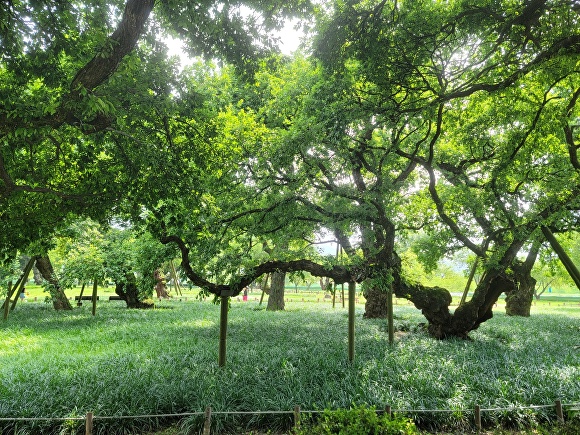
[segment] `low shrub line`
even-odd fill
[[[210,435],[212,416],[225,415],[283,415],[294,415],[294,428],[299,428],[301,421],[301,415],[306,414],[313,416],[325,413],[339,412],[341,410],[302,410],[296,405],[292,411],[213,411],[211,407],[207,407],[204,412],[192,412],[168,414],[131,415],[109,416],[96,416],[90,411],[85,416],[69,417],[22,417],[16,418],[0,417],[0,421],[15,422],[31,422],[35,421],[60,422],[85,421],[85,435],[93,435],[93,421],[98,420],[143,419],[189,417],[204,416],[204,424],[203,435]],[[506,412],[527,410],[555,408],[558,423],[565,423],[565,411],[569,410],[575,412],[580,411],[580,403],[563,403],[558,399],[554,404],[544,405],[515,406],[502,408],[498,407],[490,408],[482,408],[477,404],[474,409],[401,409],[394,410],[388,405],[381,409],[371,408],[375,413],[402,416],[413,416],[414,414],[431,413],[474,413],[474,423],[477,430],[482,430],[482,412]]]

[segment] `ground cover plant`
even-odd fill
[[[396,325],[400,329],[394,347],[388,347],[384,320],[361,320],[363,307],[357,305],[356,358],[353,364],[347,363],[347,313],[338,306],[333,310],[329,305],[294,302],[283,312],[269,312],[259,309],[256,302],[233,303],[229,319],[227,367],[217,367],[219,308],[208,301],[162,301],[154,311],[125,310],[120,303],[100,301],[95,318],[87,305],[70,312],[58,312],[41,303],[22,304],[0,327],[0,417],[77,417],[94,411],[96,433],[137,433],[175,423],[175,419],[155,417],[123,418],[117,417],[202,412],[209,405],[217,413],[225,411],[291,411],[297,404],[304,410],[336,409],[362,405],[381,407],[387,405],[405,412],[420,427],[434,429],[472,429],[474,405],[502,410],[483,414],[484,425],[533,425],[540,421],[555,421],[553,408],[503,410],[509,408],[552,404],[559,398],[565,403],[580,402],[580,307],[535,306],[531,319],[513,318],[499,313],[471,335],[472,340],[434,341],[419,325],[423,317],[411,306],[396,306]],[[234,432],[240,428],[287,429],[292,423],[292,414],[216,415],[212,420],[215,430]],[[82,421],[1,421],[2,433],[57,433],[82,432]],[[196,433],[203,425],[203,416],[180,418],[179,427],[186,433]],[[417,412],[444,409],[454,412]]]

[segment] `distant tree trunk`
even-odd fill
[[[40,272],[36,266],[36,263],[33,267],[32,272],[33,270],[33,279],[35,284],[38,285],[42,285],[42,276]]]
[[[531,271],[536,260],[541,244],[539,241],[534,241],[526,259],[523,263],[516,260],[512,266],[514,273],[515,280],[517,285],[514,290],[506,294],[506,314],[512,316],[518,316],[529,317],[535,291],[536,280],[531,275]]]
[[[276,271],[271,274],[271,283],[269,297],[268,301],[267,310],[271,311],[284,310],[285,306],[284,299],[284,294],[286,272]]]
[[[72,310],[72,306],[61,287],[58,278],[54,272],[53,267],[47,254],[45,254],[38,257],[36,261],[36,267],[43,277],[49,284],[49,291],[51,295],[53,306],[55,310]]]
[[[134,274],[131,272],[127,272],[125,275],[125,282],[115,282],[115,293],[123,299],[126,303],[128,308],[136,308],[140,309],[147,308],[152,308],[155,304],[148,302],[144,302],[139,299],[139,293]]]
[[[154,271],[154,277],[156,281],[155,290],[156,290],[157,298],[169,298],[169,296],[167,290],[165,277],[162,270],[158,269]]]
[[[372,286],[364,289],[363,294],[366,300],[365,305],[365,312],[363,316],[365,318],[387,318],[387,300],[388,296],[387,292],[381,289]]]

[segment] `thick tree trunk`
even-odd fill
[[[139,293],[134,274],[131,272],[127,272],[125,275],[125,282],[117,282],[115,286],[115,290],[116,294],[122,298],[126,303],[128,308],[138,308],[136,309],[152,308],[155,304],[141,301],[139,298]]]
[[[36,267],[43,277],[49,284],[49,291],[52,299],[54,310],[72,310],[72,306],[61,287],[58,278],[55,273],[52,265],[47,254],[39,256],[36,261]]]
[[[279,271],[274,271],[271,275],[271,283],[270,290],[267,307],[267,310],[271,311],[284,310],[285,307],[284,298],[285,281],[286,273]]]
[[[517,276],[518,285],[517,289],[506,294],[506,314],[510,316],[518,316],[529,317],[534,296],[536,281],[529,273],[526,276]]]
[[[478,328],[480,324],[493,317],[492,309],[497,300],[502,293],[512,291],[515,287],[514,281],[502,273],[486,273],[478,285],[471,300],[458,307],[453,314],[448,310],[452,299],[451,295],[446,289],[435,287],[427,287],[415,284],[409,284],[397,277],[394,289],[396,296],[405,298],[413,302],[416,307],[421,310],[428,322],[428,332],[434,337],[440,339],[455,337],[467,339],[469,332]]]
[[[514,290],[506,294],[506,314],[512,316],[518,316],[529,317],[535,292],[536,281],[531,275],[531,271],[535,262],[541,246],[540,241],[534,241],[526,259],[524,262],[515,261],[512,267],[517,286]]]
[[[456,309],[449,323],[440,325],[429,325],[430,331],[436,338],[444,338],[450,336],[454,336],[464,338],[468,338],[468,333],[478,328],[480,324],[492,318],[493,316],[493,308],[501,294],[513,291],[515,287],[514,281],[503,273],[493,272],[487,272],[479,283],[471,300]]]
[[[388,295],[386,291],[377,288],[373,286],[369,287],[371,288],[366,288],[363,293],[366,300],[365,305],[365,312],[363,316],[365,318],[387,318],[387,302]]]

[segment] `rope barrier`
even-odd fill
[[[200,411],[196,412],[175,413],[167,414],[147,414],[135,415],[101,416],[93,415],[92,420],[101,420],[153,418],[168,418],[198,416],[203,416],[206,411]],[[86,419],[85,415],[70,417],[0,417],[0,421],[81,421]],[[454,413],[458,412],[467,413],[473,413],[474,409],[406,409],[392,409],[391,413],[400,414],[439,413]],[[295,413],[295,411],[274,410],[268,411],[212,411],[212,415],[277,415],[286,414],[290,415]],[[551,404],[549,405],[539,405],[517,406],[490,408],[480,408],[480,412],[493,412],[553,408],[558,405]],[[561,403],[560,406],[566,408],[575,408],[580,407],[580,402],[572,402],[570,403]],[[300,414],[319,414],[325,412],[318,410],[304,410],[300,409]],[[382,411],[378,408],[378,412]]]

